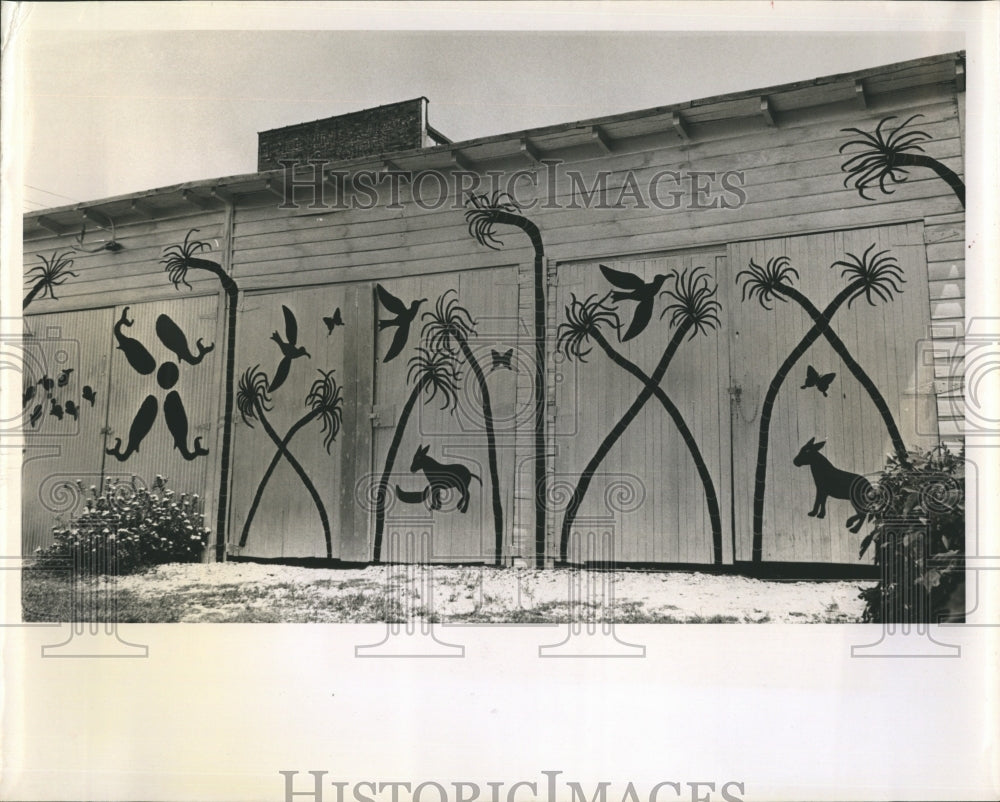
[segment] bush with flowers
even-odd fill
[[[199,561],[208,542],[209,530],[204,528],[200,500],[197,494],[178,493],[166,488],[167,480],[158,475],[149,489],[133,476],[130,480],[102,481],[103,491],[92,485],[87,492],[80,481],[76,483],[79,490],[86,495],[84,510],[67,524],[53,528],[54,545],[35,551],[39,568],[70,562],[77,566],[85,564],[99,566],[99,570],[115,571],[120,574],[132,573],[162,563]]]

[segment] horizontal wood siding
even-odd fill
[[[106,251],[90,254],[77,251],[69,254],[73,260],[72,271],[77,274],[55,290],[57,299],[37,298],[29,309],[38,313],[119,303],[135,303],[143,300],[213,293],[218,289],[218,280],[204,271],[189,271],[186,281],[192,286],[174,289],[161,262],[164,247],[182,243],[189,230],[199,229],[193,236],[209,243],[213,251],[202,251],[197,256],[219,261],[224,238],[223,213],[219,211],[182,215],[151,221],[131,223],[116,228],[116,241],[124,247],[117,254]],[[34,237],[26,241],[23,258],[25,273],[40,262],[40,256],[51,257],[54,252],[65,253],[75,245],[74,238],[79,231],[57,236]],[[110,238],[110,233],[99,229],[89,222],[84,247],[93,247]],[[26,283],[25,292],[31,287]]]

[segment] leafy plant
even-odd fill
[[[876,586],[861,591],[860,596],[866,602],[863,621],[881,623],[916,623],[961,622],[964,618],[964,525],[965,501],[964,478],[964,447],[956,454],[942,444],[927,451],[910,451],[908,464],[894,456],[890,457],[872,494],[883,502],[871,516],[876,526],[861,544],[861,555],[873,546],[875,562],[881,569],[881,578]]]
[[[200,560],[210,533],[203,525],[201,502],[197,494],[177,493],[166,488],[167,480],[158,475],[151,488],[143,487],[134,475],[130,480],[103,481],[103,492],[92,486],[86,492],[81,481],[76,482],[77,488],[87,496],[84,511],[64,525],[53,528],[54,544],[35,551],[39,568],[62,566],[71,562],[73,566],[94,565],[102,572],[115,571],[119,574],[133,573],[158,564],[173,562],[195,562]]]

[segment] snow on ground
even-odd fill
[[[169,564],[147,573],[119,578],[120,587],[141,596],[168,597],[183,605],[182,621],[231,621],[237,611],[257,610],[283,622],[404,620],[413,616],[441,621],[568,621],[570,596],[582,603],[577,618],[601,619],[613,608],[615,620],[626,622],[676,622],[713,620],[748,622],[851,622],[860,620],[863,604],[858,597],[860,587],[871,587],[871,581],[767,581],[738,576],[688,572],[590,572],[565,569],[498,569],[483,567],[370,566],[360,569],[309,568],[284,565],[228,562],[207,564]]]

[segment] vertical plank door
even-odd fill
[[[480,382],[459,340],[433,339],[434,316],[463,318],[466,311],[474,324],[466,341],[474,361],[483,373],[492,409],[501,529],[501,562],[509,555],[514,513],[514,439],[518,427],[531,426],[531,409],[515,409],[516,374],[533,370],[533,355],[519,349],[516,267],[390,279],[378,284],[408,309],[415,300],[426,299],[417,309],[402,349],[386,362],[400,327],[392,324],[398,317],[373,291],[372,300],[379,325],[376,333],[374,402],[372,423],[374,430],[374,483],[386,478],[388,491],[379,560],[493,563],[497,559],[496,522],[486,422]],[[431,502],[428,488],[437,483],[435,476],[446,476],[439,509]],[[459,379],[447,390],[448,351]],[[442,382],[427,384],[418,392],[422,375],[441,374]],[[380,516],[372,515],[374,549]],[[462,510],[464,490],[468,491],[467,506]],[[447,466],[441,472],[433,465]]]
[[[763,514],[759,556],[762,561],[858,564],[859,545],[871,525],[854,534],[844,524],[856,512],[848,500],[828,498],[825,518],[810,516],[817,490],[809,465],[795,466],[793,461],[807,442],[824,443],[819,453],[836,468],[875,481],[893,447],[889,427],[866,390],[824,336],[818,337],[789,371],[769,408],[765,402],[780,366],[814,326],[810,317],[798,302],[745,289],[752,263],[765,270],[770,259],[788,258],[786,279],[822,312],[858,274],[834,262],[866,261],[872,266],[880,252],[885,260],[870,299],[863,294],[838,306],[829,325],[882,396],[906,448],[930,444],[936,439],[916,434],[936,430],[932,366],[921,364],[919,341],[928,336],[929,310],[926,261],[921,224],[907,224],[740,243],[728,247],[732,290],[731,370],[733,386],[740,388],[733,418],[734,504],[738,561],[754,560],[754,501],[757,484],[762,420],[769,420],[763,491]],[[807,381],[810,366],[820,381]]]
[[[557,327],[555,349],[556,417],[552,438],[556,466],[552,477],[557,549],[568,530],[568,561],[586,562],[589,532],[613,532],[615,560],[626,563],[665,564],[732,562],[729,520],[724,506],[729,482],[728,398],[724,378],[728,370],[725,306],[728,287],[716,285],[725,279],[725,256],[709,251],[674,255],[657,255],[560,264],[555,295]],[[617,439],[609,440],[643,390],[644,383],[592,339],[584,337],[573,354],[571,325],[582,309],[603,298],[604,307],[614,310],[621,322],[620,331],[606,325],[600,329],[613,353],[651,377],[674,339],[676,346],[660,386],[673,411],[657,396],[650,397]],[[677,339],[678,323],[672,319],[678,300],[664,293],[676,290],[675,280],[702,276],[695,283],[716,294],[704,298],[715,303],[712,324]],[[607,294],[620,291],[601,270],[601,266],[658,285],[646,328],[631,338],[628,334],[640,302]],[[566,528],[567,505],[588,473],[591,478],[571,527]]]

